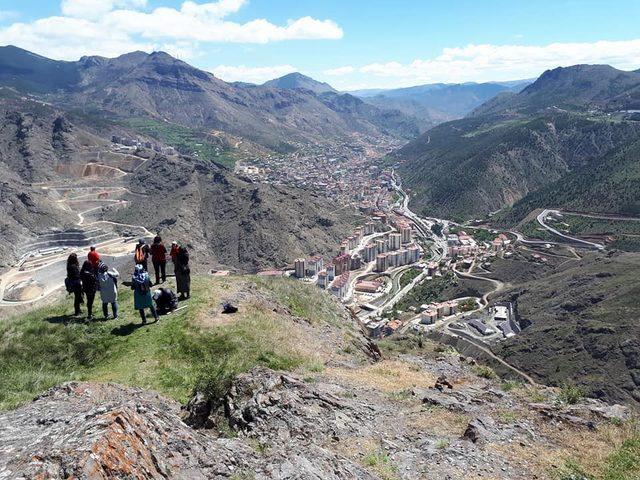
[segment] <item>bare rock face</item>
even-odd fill
[[[193,479],[224,478],[237,464],[236,460],[251,451],[236,440],[209,438],[185,425],[179,418],[179,404],[151,392],[109,384],[67,383],[50,390],[28,405],[0,416],[0,479],[37,478],[119,479],[176,478]]]
[[[152,392],[110,384],[68,383],[51,389],[30,404],[0,416],[0,479],[153,479],[160,478],[195,479],[242,478],[250,472],[251,478],[268,479],[293,478],[316,479],[376,479],[358,464],[324,447],[323,443],[333,435],[357,429],[357,418],[342,419],[335,413],[346,407],[330,395],[314,391],[295,378],[264,369],[257,369],[236,379],[220,410],[222,417],[236,432],[236,438],[219,437],[213,430],[196,430],[181,421],[179,404]],[[258,446],[267,444],[272,448],[267,456]],[[194,400],[189,407],[208,405]]]

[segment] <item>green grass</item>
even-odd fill
[[[229,149],[228,145],[221,139],[200,131],[176,124],[157,121],[149,118],[131,118],[125,122],[127,126],[140,132],[148,135],[176,148],[178,152],[187,155],[193,155],[203,160],[212,160],[232,169],[235,164],[235,159]]]
[[[315,356],[286,341],[291,333],[291,321],[289,317],[253,309],[234,315],[234,321],[214,326],[206,326],[194,319],[220,303],[224,291],[219,283],[203,278],[194,278],[192,297],[186,309],[165,317],[159,323],[140,326],[140,318],[134,310],[131,291],[123,287],[120,292],[121,320],[95,321],[85,325],[67,316],[73,309],[69,298],[55,305],[37,309],[23,316],[0,323],[0,410],[14,408],[54,385],[72,380],[108,381],[156,390],[184,403],[197,387],[212,396],[220,396],[234,375],[260,365],[279,370],[301,369],[315,372],[322,368]],[[296,314],[311,323],[335,321],[336,311],[330,308],[331,302],[298,282],[284,280],[272,282],[256,279],[259,288],[285,306],[289,300]]]
[[[382,451],[376,450],[366,454],[362,460],[363,465],[383,480],[395,480],[399,478],[397,474],[397,468],[391,461],[388,455]]]
[[[588,472],[578,463],[572,460],[567,461],[563,468],[553,477],[557,480],[636,480],[640,478],[640,434],[637,433],[631,437],[627,439],[612,453],[607,458],[595,473]]]

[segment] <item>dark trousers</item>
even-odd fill
[[[95,297],[95,292],[92,293],[86,292],[87,304],[87,317],[89,318],[93,316],[92,314],[92,310]]]
[[[150,308],[150,310],[153,316],[156,321],[158,320],[158,315],[154,305],[153,307],[153,304]],[[145,311],[144,309],[140,309],[139,311],[142,321],[142,323],[146,323],[146,316]]]
[[[80,315],[81,311],[80,307],[83,302],[83,294],[80,286],[74,292],[74,305],[75,315]]]
[[[118,317],[118,303],[116,302],[112,302],[114,303],[111,303],[113,313],[113,317],[116,318]],[[108,303],[103,303],[102,306],[103,312],[103,316],[106,318],[108,315]]]
[[[156,284],[160,284],[160,278],[164,283],[166,280],[166,261],[162,262],[153,262],[154,270],[155,270]]]

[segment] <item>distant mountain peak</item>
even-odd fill
[[[284,89],[303,89],[311,91],[317,94],[329,92],[338,92],[327,83],[318,81],[310,77],[298,72],[293,72],[280,77],[266,82],[262,85],[269,87]]]

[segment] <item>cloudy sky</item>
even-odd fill
[[[84,55],[116,56],[134,50],[163,50],[229,81],[240,80],[259,83],[295,70],[344,89],[408,86],[425,83],[509,80],[534,77],[548,68],[583,63],[607,63],[626,70],[640,68],[640,0],[232,0],[204,1],[162,0],[0,0],[0,45],[12,44],[55,59],[75,60]]]

